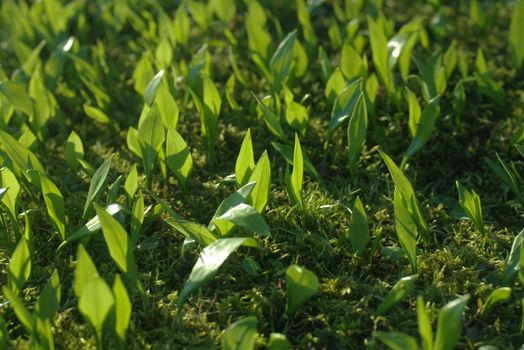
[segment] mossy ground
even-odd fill
[[[342,132],[336,133],[328,153],[322,151],[331,109],[324,96],[316,61],[312,61],[304,79],[293,84],[297,96],[311,93],[309,108],[311,119],[307,136],[300,142],[322,176],[322,184],[305,175],[305,211],[291,207],[283,182],[285,161],[269,142],[273,139],[262,121],[254,118],[254,103],[248,90],[238,86],[235,97],[242,110],[233,112],[225,102],[220,119],[218,148],[214,162],[205,158],[198,115],[188,96],[176,96],[181,116],[179,131],[192,149],[196,163],[185,194],[171,181],[155,180],[153,191],[186,219],[207,224],[218,205],[235,187],[224,179],[234,171],[234,163],[246,128],[251,128],[256,158],[268,149],[272,167],[272,187],[266,217],[273,236],[260,239],[263,250],[241,249],[229,258],[218,274],[187,302],[183,310],[176,310],[177,296],[198,257],[198,246],[183,247],[184,237],[159,220],[152,221],[142,233],[135,254],[147,298],[132,293],[133,311],[127,346],[134,349],[189,348],[216,348],[226,327],[242,316],[256,315],[260,346],[267,342],[270,332],[285,332],[296,348],[353,349],[381,345],[372,338],[373,331],[400,331],[417,336],[416,295],[423,295],[435,325],[438,309],[458,295],[471,294],[459,348],[474,348],[490,344],[502,349],[517,348],[523,340],[520,334],[522,288],[515,286],[511,301],[495,308],[488,318],[480,320],[479,306],[499,283],[504,263],[516,233],[524,226],[521,208],[484,161],[484,157],[494,158],[496,154],[522,165],[509,140],[524,120],[524,82],[511,67],[506,42],[510,12],[502,2],[485,7],[491,22],[490,32],[480,33],[470,22],[466,6],[450,3],[442,5],[448,21],[446,38],[438,39],[430,32],[431,48],[446,47],[454,38],[467,49],[469,63],[472,68],[477,48],[482,47],[494,79],[504,85],[509,105],[503,110],[478,94],[472,86],[467,87],[467,109],[459,125],[450,114],[450,88],[445,96],[440,120],[430,142],[409,163],[406,174],[411,180],[435,239],[433,243],[418,244],[419,276],[414,293],[385,316],[375,317],[373,312],[398,278],[412,273],[408,263],[399,250],[395,231],[392,203],[394,185],[376,149],[378,145],[397,161],[408,146],[407,113],[388,104],[384,91],[380,90],[366,145],[354,177],[347,171],[347,143]],[[83,173],[72,174],[65,165],[62,146],[70,130],[75,130],[85,143],[87,160],[97,166],[112,153],[116,153],[109,183],[141,161],[127,149],[126,128],[136,125],[144,101],[132,88],[131,74],[140,56],[139,46],[155,46],[128,27],[121,34],[97,32],[95,10],[87,16],[94,21],[89,36],[79,40],[87,50],[99,40],[105,47],[108,73],[99,77],[110,96],[111,129],[86,118],[81,108],[80,82],[69,81],[67,87],[76,94],[57,93],[65,129],[52,121],[47,128],[46,141],[33,150],[64,195],[70,223],[78,222],[90,179]],[[58,243],[42,204],[25,195],[21,199],[26,208],[40,209],[31,215],[35,246],[32,277],[23,293],[27,305],[32,305],[48,277],[57,267],[62,281],[62,301],[54,329],[57,348],[95,348],[94,335],[79,313],[72,288],[76,249],[70,248],[55,254]],[[321,281],[320,294],[305,304],[291,320],[284,316],[286,297],[284,274],[289,264],[298,264],[315,272]],[[349,208],[359,194],[369,216],[372,242],[380,233],[379,250],[372,256],[356,257],[348,239]],[[212,30],[205,34],[194,26],[190,48],[180,53],[186,59],[207,41],[213,57],[214,81],[220,90],[231,73],[226,49],[213,41],[218,35]],[[455,180],[480,193],[488,233],[482,237],[458,207]],[[385,1],[385,13],[395,18],[397,27],[417,14],[430,17],[436,12],[431,6],[409,1]],[[109,282],[117,271],[100,236],[91,240],[88,249],[99,270]],[[318,36],[335,65],[339,60],[339,50],[330,46],[325,24],[335,20],[328,4],[314,21]],[[25,333],[1,296],[2,312],[17,348],[29,347]],[[268,91],[247,56],[239,58],[239,64],[257,94]],[[294,14],[274,2],[269,8],[279,15],[284,33],[298,26]],[[6,32],[0,32],[1,43],[7,43],[0,53],[3,69],[10,72],[16,68]],[[5,285],[9,249],[0,250],[1,282]],[[244,37],[241,15],[232,30],[240,37]],[[253,272],[245,267],[254,260],[260,268]],[[183,328],[176,321],[177,312],[183,312]],[[17,136],[16,120],[11,131]],[[450,86],[459,78],[454,74]],[[107,345],[114,346],[108,336]],[[154,203],[148,196],[145,203]]]

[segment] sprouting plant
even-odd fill
[[[314,272],[296,265],[290,265],[286,271],[286,283],[288,295],[287,294],[286,314],[290,319],[302,305],[319,291],[319,283],[318,278]]]
[[[221,344],[221,350],[238,350],[245,349],[250,350],[254,349],[257,336],[257,319],[253,316],[246,316],[232,323],[225,331]]]
[[[16,291],[14,291],[8,286],[4,286],[2,289],[5,297],[9,302],[21,324],[25,330],[31,337],[31,342],[39,348],[47,350],[54,349],[54,340],[52,328],[56,314],[59,308],[61,296],[61,289],[58,271],[55,269],[50,279],[40,293],[34,307],[34,311],[30,312]]]
[[[349,226],[349,238],[351,242],[352,246],[354,250],[359,256],[363,255],[369,240],[369,226],[366,212],[364,207],[359,196],[358,195],[351,210],[351,216]]]
[[[418,325],[419,333],[422,340],[423,350],[453,350],[460,336],[462,325],[462,315],[469,299],[469,295],[465,295],[454,300],[443,306],[439,311],[437,329],[435,337],[433,339],[433,332],[427,311],[423,299],[419,296],[417,303]],[[418,346],[415,338],[406,334],[397,332],[375,332],[375,336],[382,342],[391,349],[396,350],[417,350]]]
[[[381,316],[387,313],[392,307],[396,305],[400,302],[405,299],[410,295],[414,288],[418,275],[411,275],[399,279],[388,294],[384,299],[375,312],[375,315]]]
[[[296,204],[300,210],[304,210],[304,205],[302,196],[303,178],[303,157],[299,139],[297,134],[295,134],[295,141],[293,157],[293,169],[290,175],[289,170],[289,166],[286,167],[285,180],[287,189],[292,202]]]
[[[78,308],[80,312],[93,329],[95,334],[98,349],[102,349],[102,336],[104,327],[108,319],[113,319],[111,334],[115,334],[120,347],[124,348],[125,334],[129,324],[131,312],[131,303],[126,290],[118,274],[116,275],[112,290],[107,283],[99,274],[90,256],[82,244],[78,246],[77,262],[75,271],[74,286],[73,285],[75,294],[78,299]]]
[[[363,92],[361,92],[350,118],[347,130],[348,147],[349,151],[348,158],[348,164],[350,172],[354,174],[356,170],[356,163],[361,153],[366,140],[366,136],[368,121],[368,116],[365,97]]]
[[[465,188],[457,181],[456,184],[459,197],[459,203],[480,233],[485,234],[486,233],[483,222],[482,212],[482,208],[480,198],[477,193],[473,189],[469,190]]]

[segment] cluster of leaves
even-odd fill
[[[433,178],[424,183],[424,162],[445,163],[446,147],[446,131],[478,127],[469,109],[487,104],[490,112],[506,113],[518,103],[514,93],[508,93],[495,68],[477,42],[474,51],[450,32],[448,7],[436,0],[416,4],[424,14],[397,21],[383,0],[273,2],[269,1],[184,0],[175,6],[159,1],[118,0],[97,2],[48,0],[34,2],[3,0],[0,6],[0,43],[12,57],[0,53],[0,254],[7,259],[0,316],[0,348],[23,344],[44,349],[84,345],[69,339],[58,317],[72,311],[75,326],[82,317],[91,330],[90,346],[101,348],[168,344],[161,339],[136,340],[142,324],[167,303],[167,323],[179,330],[175,345],[187,345],[184,330],[210,291],[226,294],[248,293],[243,283],[236,291],[224,281],[247,280],[272,296],[239,315],[213,298],[223,332],[210,342],[221,343],[222,349],[282,349],[333,345],[309,338],[329,309],[330,277],[347,278],[349,267],[330,260],[340,259],[390,282],[374,291],[358,291],[382,299],[375,307],[363,296],[370,311],[356,327],[363,333],[350,340],[344,339],[351,328],[338,329],[335,345],[353,344],[404,349],[452,349],[459,343],[471,345],[469,338],[461,339],[464,311],[471,322],[490,322],[498,304],[511,301],[524,285],[524,230],[514,237],[511,249],[494,252],[484,243],[497,235],[493,219],[480,201],[490,194],[477,182],[448,170],[459,194],[445,200],[474,225],[465,232],[481,242],[479,249],[504,265],[489,284],[490,293],[467,287],[457,289],[441,286],[431,293],[416,284],[434,287],[427,257],[444,249],[450,237],[440,235]],[[509,163],[493,150],[484,158],[492,181],[504,190],[504,201],[488,198],[489,207],[521,214],[524,204],[519,160]],[[501,54],[512,82],[521,77],[524,60],[524,0],[518,0],[509,8],[511,16],[504,34],[510,50]],[[484,34],[495,28],[480,1],[471,0],[467,9],[468,28]],[[401,308],[416,310],[420,343],[390,318],[395,311],[406,320],[412,316]],[[511,148],[524,157],[524,126],[514,126],[510,120]],[[448,216],[446,231],[456,233],[469,224]],[[349,218],[331,215],[326,226],[323,211],[341,208],[349,210]],[[158,276],[176,266],[180,268],[167,286]],[[430,318],[439,303],[435,340]],[[341,193],[341,188],[350,188],[331,205],[327,193]],[[175,242],[165,248],[158,244],[166,233]],[[168,256],[146,260],[157,247]],[[478,312],[472,316],[471,294],[478,298]],[[300,315],[307,319],[307,329],[300,331]],[[224,298],[231,309],[241,301]],[[351,323],[345,314],[341,328]],[[458,4],[451,10],[465,12]]]

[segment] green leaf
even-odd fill
[[[77,257],[77,261],[74,276],[74,291],[77,298],[81,297],[87,285],[94,279],[99,277],[96,267],[82,244],[79,244],[78,249]]]
[[[210,230],[206,227],[197,223],[192,222],[177,218],[171,217],[164,219],[165,222],[174,228],[188,238],[196,241],[205,246],[209,245],[216,241],[217,239]]]
[[[33,104],[31,97],[27,94],[25,85],[17,82],[5,81],[0,81],[0,91],[14,107],[17,110],[27,114],[31,119],[34,115]]]
[[[423,299],[420,295],[417,299],[417,307],[418,327],[419,333],[422,339],[422,346],[423,350],[432,350],[433,346],[433,333],[431,325],[427,311]]]
[[[524,0],[517,0],[515,3],[515,7],[513,8],[509,32],[509,42],[514,66],[516,69],[520,69],[524,61],[524,38],[521,33],[524,33]]]
[[[331,118],[329,123],[328,130],[327,140],[331,140],[333,134],[336,129],[342,125],[342,123],[350,117],[359,99],[361,92],[361,79],[357,79],[346,86],[337,96],[335,100],[333,108],[331,114]]]
[[[271,143],[274,148],[282,155],[288,164],[293,165],[293,158],[294,148],[288,145],[275,142],[272,141]],[[303,153],[303,165],[305,172],[309,174],[310,176],[316,180],[321,181],[320,175],[319,174],[313,165],[307,154]]]
[[[255,186],[249,196],[247,203],[251,205],[261,214],[264,210],[268,201],[270,189],[271,181],[271,167],[267,152],[268,151],[264,151],[252,172],[248,182],[256,182]]]
[[[95,209],[100,221],[101,228],[112,259],[124,274],[136,273],[134,264],[134,260],[132,257],[132,250],[129,246],[129,238],[127,233],[117,220],[115,219],[102,208],[95,203]]]
[[[36,156],[29,150],[22,145],[9,134],[0,129],[0,147],[7,155],[13,164],[12,170],[18,179],[19,178],[25,175],[26,179],[37,186],[40,182],[38,177],[32,177],[34,176],[26,171],[33,169],[45,175],[46,173],[42,165]]]
[[[3,286],[2,289],[5,297],[9,302],[15,313],[18,319],[27,332],[31,334],[34,332],[34,318],[25,306],[22,300],[18,297],[17,293],[13,291],[9,288],[7,286]]]
[[[429,239],[429,228],[423,216],[422,216],[420,207],[415,195],[412,185],[403,173],[388,155],[379,149],[380,154],[387,166],[396,187],[403,199],[403,203],[412,219],[415,223],[418,229],[422,234],[425,239]]]
[[[340,93],[346,86],[346,80],[340,69],[341,68],[337,68],[329,77],[326,84],[324,92],[325,96],[328,98],[329,102],[334,102],[337,97]]]
[[[155,100],[156,94],[161,82],[163,77],[165,73],[166,72],[162,69],[152,78],[146,87],[144,93],[144,99],[148,106],[152,107]]]
[[[72,131],[69,136],[66,142],[64,149],[64,154],[66,162],[70,166],[72,170],[77,171],[80,165],[79,159],[83,159],[84,155],[84,148],[81,139],[75,131]]]
[[[485,160],[488,165],[496,174],[502,181],[505,184],[509,187],[511,191],[515,194],[522,205],[524,205],[524,198],[520,190],[519,185],[517,181],[517,177],[510,168],[507,167],[498,154],[497,153],[498,164],[494,162],[488,158],[485,158]]]
[[[176,40],[176,42],[180,44],[185,47],[187,47],[189,39],[189,33],[191,29],[191,22],[189,17],[185,6],[178,6],[178,7],[175,13],[175,17],[173,23],[173,28]]]
[[[479,196],[474,190],[469,191],[465,188],[456,180],[456,184],[459,197],[459,203],[481,234],[485,234],[482,215],[482,208]]]
[[[319,46],[318,55],[318,59],[320,66],[320,72],[323,82],[327,82],[328,78],[332,75],[332,68],[330,59],[322,46]]]
[[[83,217],[84,219],[88,212],[91,207],[91,205],[101,190],[105,182],[110,169],[112,164],[112,160],[114,156],[114,153],[106,160],[103,163],[96,171],[93,175],[90,184],[86,201],[84,206]]]
[[[66,240],[61,243],[57,249],[59,251],[71,243],[78,240],[89,237],[97,233],[101,229],[100,222],[98,215],[96,215],[91,219],[84,225],[77,230],[72,234],[67,236]],[[124,207],[118,204],[112,204],[106,207],[106,212],[112,216],[116,216],[120,215],[125,211]]]
[[[374,332],[375,337],[381,341],[391,349],[394,350],[417,350],[418,348],[417,344],[416,339],[408,335],[402,333],[394,332]]]
[[[179,111],[178,106],[169,89],[169,85],[165,79],[157,91],[155,100],[158,106],[159,112],[162,118],[164,124],[168,129],[171,128],[176,129],[178,124],[179,116]]]
[[[471,19],[475,26],[476,26],[481,29],[485,28],[487,23],[487,19],[485,13],[482,8],[478,3],[477,0],[471,0],[470,5],[469,12]]]
[[[110,119],[101,109],[91,106],[86,103],[86,104],[83,105],[83,109],[86,115],[90,118],[97,122],[102,124],[106,124],[110,123]]]
[[[304,210],[304,206],[301,191],[302,193],[303,181],[303,159],[302,152],[299,139],[297,134],[295,134],[295,141],[293,157],[293,168],[290,179],[291,196],[293,200],[298,206],[300,210]]]
[[[512,245],[510,252],[506,260],[502,280],[502,285],[509,285],[512,281],[517,273],[519,272],[520,268],[519,264],[521,257],[521,248],[524,241],[524,228],[515,238]]]
[[[156,103],[149,111],[145,119],[138,130],[137,138],[141,150],[143,163],[149,189],[152,185],[152,178],[155,161],[165,140],[165,131],[160,114]]]
[[[37,302],[35,309],[36,314],[38,318],[48,320],[52,323],[57,312],[59,308],[61,296],[59,275],[57,270],[55,269],[50,279],[46,284],[39,296]]]
[[[251,1],[247,3],[248,7],[245,19],[246,28],[248,39],[248,44],[250,51],[256,53],[251,57],[258,66],[263,66],[263,63],[268,56],[272,40],[272,39],[269,33],[266,29],[267,15],[261,4],[257,1]]]
[[[409,109],[409,131],[412,138],[416,135],[417,128],[420,123],[421,109],[418,101],[414,93],[407,87],[405,87],[405,96],[408,103]]]
[[[103,326],[104,322],[108,316],[115,303],[115,299],[111,290],[105,281],[100,277],[95,277],[88,282],[83,291],[78,303],[78,308],[83,316],[91,325],[94,329],[96,334],[98,344],[101,344]]]
[[[364,63],[357,50],[350,44],[346,42],[342,48],[340,63],[340,68],[346,79],[353,79],[365,75],[366,69]]]
[[[457,64],[458,58],[457,44],[455,40],[454,39],[446,51],[443,57],[443,63],[445,68],[446,74],[446,79],[449,79],[454,71]]]
[[[433,349],[436,350],[453,350],[458,340],[461,332],[462,324],[462,315],[465,307],[469,299],[469,295],[465,295],[454,300],[445,305],[439,312],[437,330],[435,341]]]
[[[251,132],[249,128],[244,137],[235,165],[236,185],[239,188],[243,186],[247,183],[250,176],[255,166],[253,147],[252,143]]]
[[[284,83],[288,77],[293,59],[293,53],[295,45],[296,37],[296,30],[294,30],[286,36],[286,37],[279,45],[270,61],[269,65],[273,79],[273,90],[278,92],[281,88],[283,82]]]
[[[366,134],[367,130],[368,118],[365,98],[364,96],[364,92],[361,92],[357,102],[352,112],[347,129],[348,146],[349,150],[348,161],[348,165],[351,173],[355,173],[355,166],[358,159],[359,158],[366,140]]]
[[[4,318],[0,314],[0,348],[8,349],[11,343],[11,342]]]
[[[524,157],[524,145],[514,144],[515,149],[516,149],[521,156],[522,157]]]
[[[218,116],[220,113],[222,102],[220,95],[220,93],[211,79],[206,75],[202,76],[203,96],[203,102],[206,109],[206,114],[210,114],[213,118],[213,126],[206,127],[208,130],[212,128],[216,130],[216,124],[218,120]],[[208,131],[208,135],[214,135],[214,133]]]
[[[226,23],[230,23],[234,19],[236,12],[236,7],[235,2],[231,2],[228,0],[210,0],[209,4],[210,8],[217,16],[221,20]]]
[[[250,205],[244,203],[240,203],[226,211],[225,213],[213,219],[216,226],[218,221],[225,221],[233,223],[235,225],[242,227],[251,232],[255,232],[261,235],[270,236],[270,231],[269,227],[260,213],[256,211],[256,209]],[[225,236],[222,233],[221,236]]]
[[[250,350],[254,349],[257,336],[257,319],[253,316],[247,316],[236,321],[227,328],[221,342],[221,350]]]
[[[191,153],[186,143],[180,134],[174,129],[169,129],[167,134],[166,151],[166,164],[176,177],[181,187],[185,190],[187,186],[187,180],[192,170],[193,164]]]
[[[378,316],[382,316],[386,314],[390,309],[409,296],[415,287],[415,283],[418,277],[417,275],[411,275],[402,278],[398,281],[396,283],[388,294],[384,299],[377,309],[375,313]]]
[[[18,181],[13,173],[9,168],[5,167],[0,168],[0,183],[3,188],[3,192],[0,196],[0,202],[5,205],[9,212],[12,218],[17,218],[17,204],[18,198],[20,191],[20,185]]]
[[[293,347],[291,343],[284,334],[278,333],[271,333],[270,336],[267,348],[269,350],[288,350],[293,348],[291,347]]]
[[[258,243],[253,238],[223,238],[215,241],[208,246],[204,248],[192,270],[189,277],[179,295],[177,305],[177,311],[180,317],[182,316],[182,308],[189,296],[197,290],[216,274],[219,268],[229,256],[232,253],[240,246],[242,245],[254,247],[258,247]]]
[[[253,190],[256,184],[255,182],[250,182],[245,185],[229,196],[221,202],[213,216],[208,226],[209,230],[216,232],[220,237],[228,236],[232,232],[235,227],[235,223],[228,221],[214,221],[219,217],[223,215],[235,207],[241,204],[246,204],[249,196]]]
[[[512,289],[509,287],[499,287],[491,292],[489,296],[486,301],[482,307],[480,312],[482,317],[484,318],[488,317],[491,311],[495,305],[507,301],[511,297]]]
[[[296,265],[290,265],[286,271],[286,283],[288,296],[287,298],[286,313],[288,317],[292,317],[295,313],[302,305],[319,291],[319,282],[317,276],[311,271]]]
[[[134,87],[135,91],[142,95],[145,92],[146,88],[153,77],[154,73],[152,66],[147,53],[144,53],[138,62],[137,66],[136,66],[132,76],[134,83]],[[184,6],[180,6],[179,9],[185,8]]]
[[[166,36],[160,42],[156,48],[155,53],[155,57],[158,65],[163,68],[167,68],[172,63],[173,55],[173,49],[170,44]],[[146,97],[148,90],[149,84],[146,88],[144,96],[146,98],[151,98],[151,96]],[[154,101],[154,93],[152,99]]]
[[[489,98],[499,106],[504,108],[506,104],[506,95],[504,91],[502,86],[496,82],[486,73],[483,74],[475,73],[475,76],[478,87],[481,94]]]
[[[137,191],[139,186],[138,179],[138,173],[137,169],[136,164],[133,164],[124,184],[124,188],[126,192],[129,201],[131,201]]]
[[[303,105],[294,101],[291,101],[287,104],[285,114],[286,120],[289,126],[294,130],[299,133],[303,136],[305,136],[307,130],[309,118],[307,110]]]
[[[34,71],[34,72],[29,83],[29,94],[35,103],[33,105],[34,117],[32,121],[39,136],[39,138],[42,138],[42,130],[50,118],[55,115],[57,104],[56,100],[50,91],[46,88],[39,69]]]
[[[137,241],[144,218],[145,213],[144,210],[144,201],[143,197],[141,193],[139,193],[134,203],[132,211],[131,224],[131,236],[133,244],[132,243],[132,247]]]
[[[48,213],[56,227],[59,235],[62,241],[64,241],[66,237],[65,222],[65,209],[63,196],[57,186],[48,178],[44,175],[40,174],[41,186],[42,191],[46,205]]]
[[[418,234],[417,226],[407,208],[407,204],[397,187],[394,192],[394,210],[396,231],[399,242],[411,265],[414,272],[417,272],[416,251],[416,245]]]
[[[208,11],[207,4],[202,3],[192,0],[190,1],[186,1],[187,8],[193,19],[197,24],[203,31],[207,31],[208,26],[212,19],[208,15]]]
[[[353,205],[351,217],[349,225],[349,238],[351,242],[352,246],[355,251],[359,256],[363,256],[366,247],[369,240],[369,226],[367,217],[365,209],[363,205],[359,196],[358,195]]]
[[[405,154],[404,158],[409,158],[419,151],[429,140],[433,131],[436,121],[439,116],[440,112],[439,104],[440,100],[440,95],[430,100],[428,104],[424,109],[422,113],[418,127],[416,128],[416,132]]]
[[[115,303],[115,331],[122,346],[125,342],[125,335],[128,328],[132,309],[132,306],[126,289],[120,277],[121,276],[116,274],[112,289],[114,295]]]
[[[313,27],[310,16],[309,10],[305,0],[297,0],[296,2],[297,14],[297,18],[302,27],[303,31],[303,35],[308,46],[313,46],[316,44],[317,40]]]
[[[392,72],[388,63],[387,40],[383,28],[378,21],[374,21],[371,17],[368,17],[368,24],[372,54],[373,61],[379,76],[383,82],[387,92],[390,96],[394,94],[395,86]]]
[[[18,243],[9,261],[7,272],[7,287],[16,294],[20,292],[31,275],[32,263],[30,248],[29,243],[23,236]]]
[[[264,120],[270,132],[277,136],[281,140],[285,141],[286,139],[284,132],[280,124],[279,119],[272,110],[268,107],[261,101],[259,99],[255,94],[251,92],[252,95],[255,99],[259,107],[262,112]]]

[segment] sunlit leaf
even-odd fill
[[[250,350],[254,349],[255,344],[257,335],[257,327],[256,329],[257,322],[255,316],[248,316],[240,319],[235,322],[228,327],[225,331],[225,333],[222,339],[221,346],[221,350]]]
[[[353,110],[349,121],[347,130],[348,146],[349,151],[348,154],[348,165],[351,173],[354,175],[356,163],[361,153],[366,140],[366,136],[368,119],[366,104],[364,94],[362,91]]]
[[[115,330],[120,342],[123,345],[125,341],[125,335],[128,328],[132,309],[132,306],[126,289],[120,277],[120,275],[116,275],[113,285],[112,291],[113,291],[115,302]]]
[[[197,260],[183,288],[178,295],[177,310],[180,317],[182,314],[182,308],[189,296],[205,284],[210,279],[214,276],[220,267],[225,261],[236,249],[242,245],[254,247],[258,247],[258,243],[253,238],[223,238],[217,240],[208,246],[204,248]]]
[[[78,303],[78,308],[83,316],[91,325],[94,329],[99,343],[101,342],[102,336],[103,325],[111,310],[114,306],[115,300],[112,291],[104,280],[100,277],[96,277],[88,282],[83,291]]]
[[[437,330],[433,350],[450,350],[454,349],[462,330],[462,315],[467,303],[469,299],[469,294],[454,300],[445,305],[439,312]]]
[[[477,193],[473,190],[470,191],[465,188],[457,181],[456,184],[459,197],[459,203],[481,234],[485,234],[485,232],[482,215],[482,208],[480,198]]]
[[[86,201],[84,206],[83,217],[85,217],[91,207],[91,205],[101,190],[106,181],[107,176],[111,167],[114,155],[112,155],[107,159],[106,159],[100,167],[96,171],[93,175],[90,184]]]
[[[366,247],[369,240],[369,226],[365,209],[358,195],[352,208],[352,212],[350,221],[349,226],[349,238],[351,242],[353,248],[358,255],[361,256],[363,255]]]
[[[252,143],[251,132],[249,128],[245,135],[236,161],[235,168],[235,173],[236,183],[237,187],[241,187],[246,184],[255,166],[253,148]]]
[[[166,138],[166,164],[174,174],[182,188],[186,189],[188,179],[193,167],[193,161],[190,150],[181,135],[174,129],[169,129]]]
[[[414,289],[415,283],[418,277],[417,275],[411,275],[402,278],[393,286],[391,290],[377,309],[375,313],[376,315],[381,316],[387,313],[390,309],[409,296]]]
[[[373,334],[392,350],[417,350],[418,348],[416,339],[408,335],[402,333],[394,332],[376,332]]]
[[[7,270],[7,287],[16,294],[17,294],[21,291],[31,275],[32,266],[32,262],[29,244],[25,238],[21,238],[9,260],[9,264]]]

